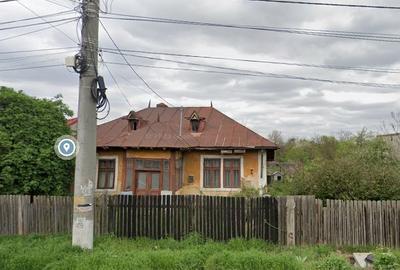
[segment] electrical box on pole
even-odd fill
[[[97,90],[98,40],[99,16],[99,0],[83,0],[81,4],[82,6],[82,28],[81,32],[82,36],[81,49],[79,57],[80,65],[78,72],[80,73],[79,92],[78,116],[77,139],[79,150],[76,156],[73,211],[73,219],[72,244],[85,249],[93,249],[94,227],[94,209],[95,205],[94,194],[94,188],[96,181],[96,136],[97,114],[96,110],[97,100],[93,96],[93,87]]]

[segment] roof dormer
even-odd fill
[[[139,128],[140,120],[137,116],[135,112],[136,111],[130,111],[127,118],[128,120],[129,126],[129,131],[136,130]]]
[[[189,118],[191,131],[196,133],[200,131],[200,122],[205,118],[201,118],[197,112],[195,111],[193,111],[193,112]]]

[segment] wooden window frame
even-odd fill
[[[118,178],[118,171],[119,161],[118,156],[99,156],[97,160],[96,173],[96,191],[101,191],[99,192],[108,191],[116,191]],[[114,160],[114,175],[113,184],[112,188],[104,187],[106,188],[99,188],[99,179],[100,161],[102,160]]]
[[[244,171],[243,165],[244,163],[244,159],[243,155],[201,155],[200,162],[200,190],[205,192],[210,191],[215,191],[236,192],[241,190],[241,187],[233,188],[224,187],[223,179],[223,159],[240,159],[240,179],[241,179],[245,176],[243,175]],[[204,159],[220,159],[221,161],[220,176],[220,187],[218,188],[210,188],[204,187]]]
[[[132,191],[134,195],[135,193],[136,195],[136,176],[137,172],[159,172],[160,174],[160,191],[164,191],[162,188],[164,184],[164,161],[168,161],[169,163],[169,167],[168,165],[169,171],[169,186],[170,190],[168,191],[173,191],[171,181],[172,177],[171,176],[171,159],[161,158],[146,158],[130,157],[126,157],[126,170],[128,169],[128,160],[132,160],[133,164],[132,168],[131,169],[133,170],[132,175],[132,186],[130,190],[126,189],[127,176],[127,172],[125,171],[125,177],[123,185],[123,189],[125,192],[130,191]],[[160,167],[159,169],[153,168],[138,168],[136,163],[138,160],[147,161],[159,161],[160,163]]]
[[[219,177],[218,181],[214,181],[218,184],[215,186],[205,186],[204,177],[203,180],[203,188],[220,188],[221,186],[221,173],[220,173],[222,165],[222,160],[218,158],[206,158],[204,159],[203,160],[203,178],[207,169],[208,169],[212,172],[216,171],[218,172],[219,170]],[[214,166],[209,166],[207,167],[205,166],[206,160],[215,160],[219,161],[219,165],[218,167]]]
[[[241,167],[240,162],[241,162],[239,158],[223,158],[223,163],[222,168],[223,166],[223,181],[222,181],[224,189],[225,188],[241,188]],[[234,183],[234,172],[235,170],[239,170],[239,181],[238,186],[235,186]],[[230,178],[230,182],[227,186],[225,181],[226,171],[228,168],[229,170]],[[238,167],[236,167],[232,164],[235,164],[231,161],[239,161],[239,163]],[[230,161],[232,162],[230,166],[226,166],[226,161]]]

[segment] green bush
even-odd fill
[[[290,140],[285,149],[283,160],[297,165],[297,171],[293,173],[291,181],[285,181],[281,183],[273,183],[268,192],[274,195],[314,195],[319,199],[366,200],[391,200],[400,199],[400,161],[396,156],[392,147],[381,138],[371,137],[364,130],[356,136],[341,140],[331,137],[322,136],[309,140]]]
[[[352,269],[350,265],[345,259],[345,258],[335,255],[331,255],[323,259],[318,263],[317,264],[317,269],[320,270],[350,270]]]
[[[391,253],[379,253],[375,255],[374,262],[374,269],[379,270],[396,270],[400,269],[399,259],[394,255]]]
[[[217,254],[215,254],[207,259],[205,266],[205,269],[214,270],[223,270],[227,269],[231,270],[245,270],[249,269],[254,270],[262,269],[277,270],[293,270],[302,269],[301,264],[293,256],[277,255],[269,255],[266,253],[254,250],[249,250],[249,251],[238,253],[227,251]]]
[[[278,182],[273,182],[268,188],[268,194],[270,194],[272,196],[284,196],[290,194],[295,194],[296,192],[295,186],[292,179],[285,179],[285,180]]]

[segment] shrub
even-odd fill
[[[249,269],[254,270],[262,269],[277,270],[293,270],[302,269],[301,263],[296,260],[294,256],[276,255],[269,255],[265,253],[258,251],[254,250],[250,250],[245,252],[233,252],[225,251],[219,254],[215,254],[207,259],[205,266],[205,269],[214,270],[223,270],[227,269],[231,270],[245,270]]]
[[[350,270],[352,269],[349,263],[342,257],[340,257],[336,255],[332,255],[327,257],[326,258],[321,260],[317,265],[317,269],[320,270]]]
[[[398,261],[398,258],[391,253],[379,253],[375,255],[374,264],[374,269],[379,270],[396,270],[400,268],[400,265]]]

